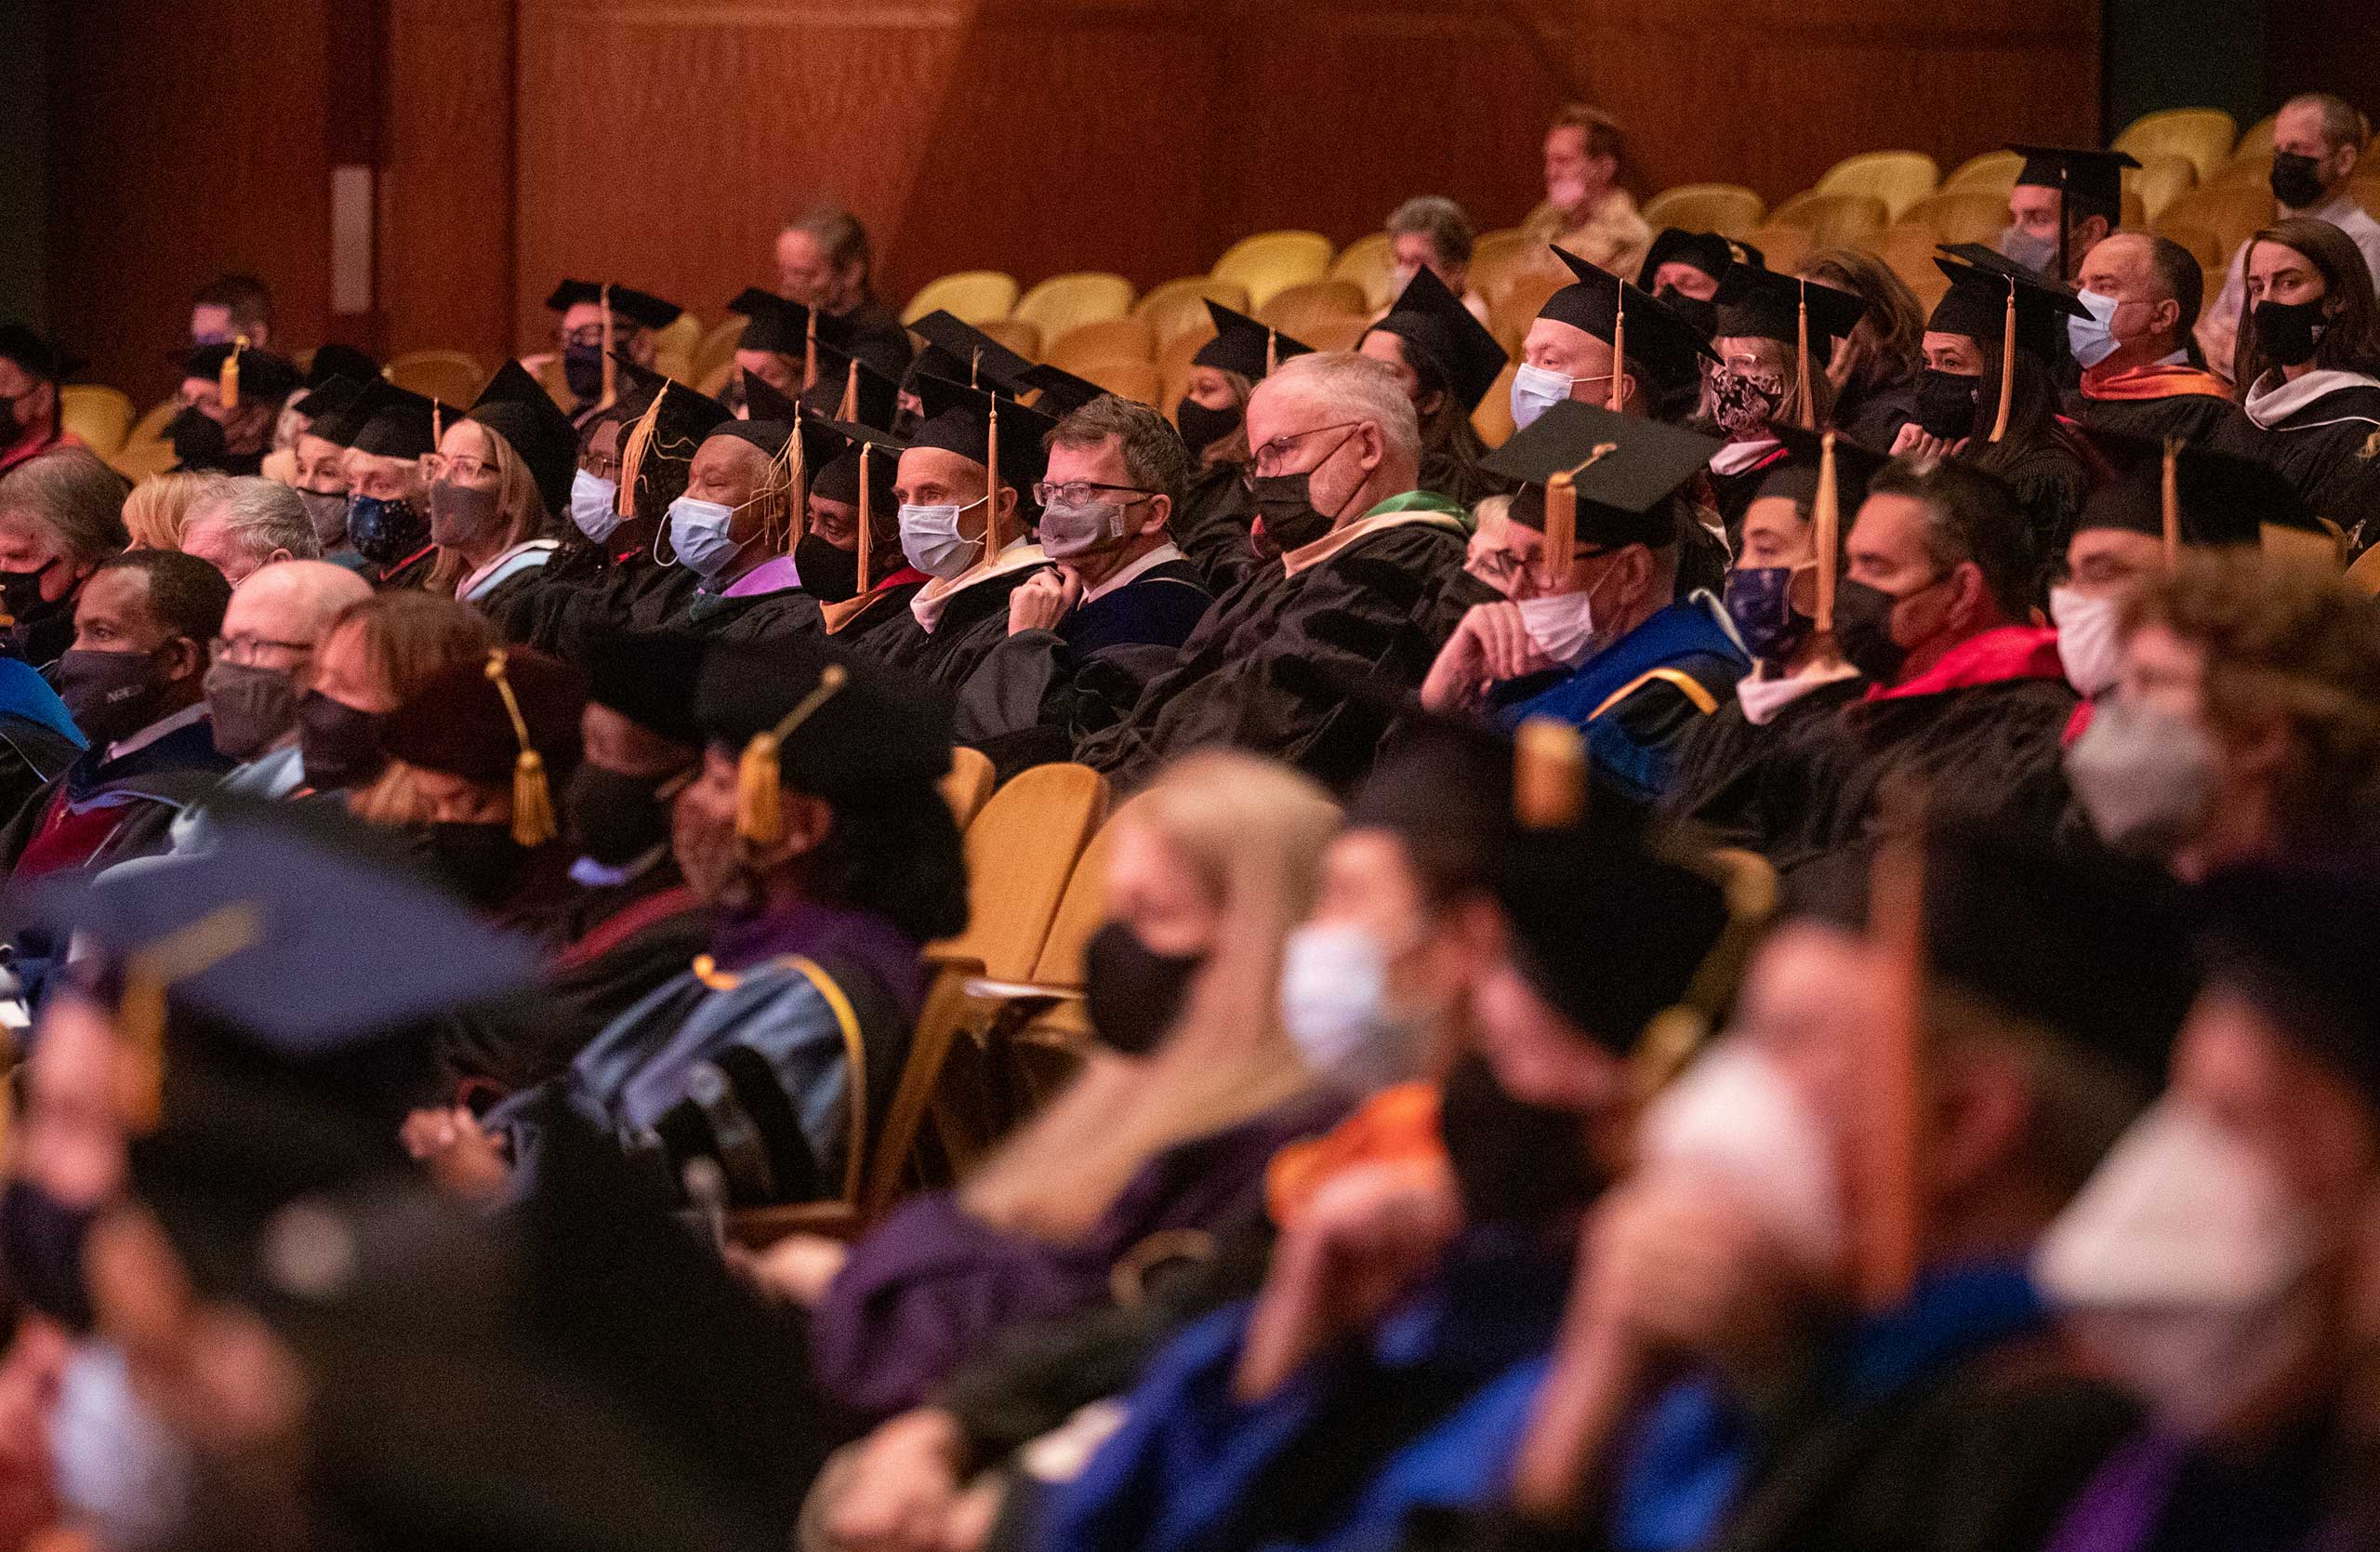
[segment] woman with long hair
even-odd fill
[[[2363,545],[2376,536],[2380,515],[2380,314],[2370,272],[2353,241],[2328,221],[2295,217],[2262,230],[2250,239],[2244,261],[2248,299],[2237,334],[2235,391],[2247,418],[2218,431],[2214,445],[2272,464],[2313,509]]]
[[[431,537],[440,550],[426,589],[483,608],[501,607],[505,595],[547,562],[559,546],[548,534],[550,517],[529,467],[509,440],[474,419],[462,418],[444,428],[438,451],[423,459],[429,482]]]
[[[1867,307],[1849,335],[1837,341],[1825,371],[1834,398],[1833,423],[1844,437],[1880,452],[1892,446],[1901,429],[1913,417],[1926,313],[1908,285],[1878,258],[1853,248],[1821,250],[1804,259],[1796,274],[1860,297]]]
[[[454,600],[417,590],[383,591],[341,612],[324,630],[314,652],[313,685],[298,705],[298,724],[304,787],[313,792],[339,792],[352,813],[368,823],[392,825],[429,818],[430,805],[401,770],[393,770],[383,737],[387,719],[450,669],[483,660],[494,639],[483,617]]]
[[[1346,1101],[1318,1091],[1282,1024],[1277,997],[1285,938],[1313,902],[1321,856],[1339,814],[1319,787],[1284,765],[1216,750],[1177,763],[1116,817],[1108,867],[1108,921],[1088,949],[1088,1006],[1095,1041],[1075,1079],[956,1190],[917,1199],[849,1250],[804,1240],[779,1247],[759,1268],[763,1283],[813,1305],[812,1356],[828,1390],[861,1413],[879,1417],[913,1405],[1001,1328],[1078,1312],[1106,1301],[1119,1271],[1158,1243],[1189,1255],[1261,1200],[1265,1165],[1280,1145],[1329,1125]]]

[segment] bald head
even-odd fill
[[[312,648],[332,619],[348,607],[372,597],[372,589],[360,574],[338,565],[313,559],[282,562],[256,571],[235,588],[224,618],[223,634],[228,643],[237,643],[245,637]]]
[[[2076,272],[2080,289],[2117,301],[2119,308],[2109,325],[2118,348],[2109,364],[2120,368],[2148,366],[2184,348],[2199,313],[2203,282],[2194,255],[2170,240],[2148,233],[2125,232],[2110,235],[2092,247]]]

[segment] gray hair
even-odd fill
[[[0,478],[0,513],[20,514],[40,524],[53,535],[60,550],[76,562],[93,564],[123,550],[130,540],[121,514],[131,485],[88,448],[70,446],[52,449],[27,460]]]
[[[1128,478],[1140,489],[1165,495],[1179,506],[1189,476],[1189,458],[1180,436],[1159,410],[1111,393],[1100,396],[1066,414],[1046,437],[1047,447],[1093,448],[1115,437]]]
[[[840,271],[857,263],[863,287],[872,287],[872,249],[865,227],[850,210],[831,201],[821,201],[803,209],[786,223],[785,231],[800,231],[814,240],[829,264]]]
[[[261,566],[278,550],[295,559],[319,559],[322,545],[296,489],[258,476],[219,476],[211,481],[194,496],[183,526],[203,519],[219,521],[227,537],[245,556]]]
[[[1323,406],[1338,418],[1372,423],[1378,428],[1387,457],[1408,469],[1419,469],[1421,436],[1416,412],[1394,369],[1383,363],[1353,352],[1316,352],[1287,360],[1259,384],[1257,391],[1289,391]]]
[[[2334,151],[2345,145],[2353,144],[2360,149],[2370,140],[2372,132],[2369,119],[2360,110],[2341,97],[2324,91],[2296,95],[2284,103],[2281,112],[2310,107],[2319,111],[2322,118],[2324,139],[2329,149]]]
[[[1428,239],[1441,264],[1455,265],[1468,264],[1473,257],[1476,233],[1469,216],[1458,203],[1445,196],[1424,195],[1408,199],[1389,216],[1385,229],[1393,235],[1420,235]]]

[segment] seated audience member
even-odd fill
[[[1510,390],[1515,428],[1525,428],[1554,403],[1574,399],[1658,419],[1673,418],[1672,408],[1699,389],[1702,360],[1714,358],[1699,327],[1608,272],[1564,257],[1577,281],[1548,298],[1523,340],[1523,359]],[[1617,325],[1624,314],[1627,360],[1616,365],[1612,345]],[[1619,402],[1613,405],[1614,377],[1620,380]]]
[[[807,378],[808,357],[805,347],[814,350],[819,335],[813,331],[811,309],[759,288],[747,288],[728,304],[728,311],[746,317],[747,323],[736,338],[734,357],[736,372],[730,377],[725,401],[731,408],[750,416],[754,413],[743,400],[745,376],[758,377],[787,399],[801,394],[810,384]]]
[[[2360,166],[2372,126],[2363,111],[2329,93],[2307,93],[2290,99],[2273,123],[2273,164],[2268,179],[2274,196],[2274,224],[2297,219],[2325,221],[2349,238],[2376,286],[2380,286],[2380,222],[2362,207],[2349,184]],[[2245,262],[2251,243],[2242,243],[2231,257],[2222,290],[2200,325],[2198,337],[2211,366],[2238,381],[2247,380],[2235,360],[2235,344],[2254,298],[2249,293]]]
[[[806,636],[769,646],[710,644],[703,657],[696,711],[707,746],[702,773],[675,803],[672,845],[689,886],[717,915],[708,950],[614,1020],[552,1081],[519,1094],[490,1113],[484,1134],[459,1114],[449,1146],[496,1159],[494,1138],[509,1140],[512,1166],[535,1181],[552,1112],[564,1108],[618,1140],[657,1193],[676,1200],[687,1163],[712,1158],[736,1204],[855,1198],[864,1161],[853,1140],[874,1136],[898,1078],[928,983],[919,947],[966,924],[966,882],[958,831],[935,785],[949,768],[948,702],[923,686]],[[774,784],[764,750],[778,745]]]
[[[0,325],[0,475],[35,456],[59,446],[83,444],[62,423],[62,380],[80,365],[53,343],[22,324]]]
[[[111,557],[94,570],[76,596],[73,643],[57,663],[58,691],[87,746],[67,770],[40,787],[0,836],[0,861],[16,882],[98,867],[163,848],[172,816],[218,780],[232,763],[214,748],[205,693],[211,644],[220,633],[231,589],[211,564],[174,550],[135,550]]]
[[[371,597],[369,585],[350,569],[317,561],[290,561],[261,569],[233,587],[204,683],[217,751],[240,764],[225,778],[224,791],[269,800],[286,798],[306,787],[298,710],[317,683],[318,657],[334,622]]]
[[[346,526],[350,496],[346,465],[347,444],[359,426],[350,416],[364,391],[368,379],[335,377],[298,398],[306,416],[295,444],[290,483],[303,501],[323,557],[355,570],[363,564],[347,537]]]
[[[2178,1038],[2167,1087],[2051,1228],[2035,1259],[2034,1276],[2081,1347],[2146,1402],[2150,1419],[2071,1502],[2052,1548],[2367,1545],[2380,1527],[2368,1477],[2358,1478],[2373,1422],[2358,1389],[2369,1380],[2373,1315],[2369,1300],[2380,1202],[2380,1027],[2355,937],[2373,905],[2368,856],[2258,861],[2215,876],[2202,893],[2201,938],[2208,976]]]
[[[1490,470],[1527,482],[1512,502],[1512,522],[1548,534],[1545,545],[1561,545],[1545,483],[1575,469],[1572,535],[1567,564],[1547,550],[1508,601],[1478,605],[1464,615],[1422,682],[1421,703],[1435,711],[1485,705],[1507,726],[1543,715],[1581,727],[1594,776],[1614,793],[1641,805],[1658,801],[1670,783],[1678,751],[1747,667],[1712,605],[1676,596],[1681,525],[1691,522],[1673,497],[1708,459],[1712,444],[1706,437],[1567,402],[1557,405],[1489,458]]]
[[[1482,325],[1488,322],[1488,302],[1468,284],[1476,230],[1461,205],[1445,196],[1424,195],[1407,199],[1389,217],[1383,228],[1391,240],[1392,272],[1391,297],[1401,294],[1422,269],[1431,270]]]
[[[411,816],[394,794],[375,791],[390,767],[382,733],[388,717],[451,669],[483,664],[493,642],[484,617],[452,600],[406,589],[346,607],[324,630],[313,648],[311,686],[298,701],[298,721],[303,787],[315,792],[341,792],[348,806],[365,821],[405,822]]]
[[[1330,1124],[1345,1102],[1316,1090],[1276,1011],[1283,938],[1311,905],[1318,859],[1339,816],[1323,793],[1293,772],[1236,753],[1215,751],[1171,767],[1117,822],[1122,826],[1109,853],[1107,922],[1087,950],[1087,1011],[1096,1043],[1074,1079],[956,1190],[915,1198],[850,1247],[800,1239],[775,1248],[758,1267],[763,1284],[812,1306],[810,1352],[828,1392],[864,1416],[880,1417],[915,1405],[1004,1327],[1069,1315],[1110,1302],[1124,1259],[1159,1231],[1214,1233],[1235,1226],[1261,1200],[1266,1162],[1283,1144]]]
[[[245,339],[251,348],[271,349],[274,338],[273,307],[271,292],[263,281],[251,274],[236,273],[220,276],[192,296],[187,347],[193,351]]]
[[[499,619],[511,598],[536,586],[560,542],[548,535],[566,505],[576,469],[576,433],[548,394],[518,363],[505,363],[464,418],[445,425],[438,451],[425,458],[431,539],[441,552],[427,587],[445,591]]]
[[[1858,295],[1741,264],[1730,268],[1717,291],[1712,349],[1720,364],[1707,372],[1693,423],[1723,439],[1705,474],[1725,532],[1734,536],[1766,471],[1795,457],[1778,435],[1778,427],[1825,429],[1834,424],[1831,380],[1825,371],[1836,341],[1854,330],[1866,307]],[[1800,340],[1806,337],[1811,360],[1802,360]]]
[[[1835,593],[1833,623],[1836,648],[1870,683],[1864,696],[1840,709],[1829,732],[1778,776],[1807,798],[1796,813],[1772,815],[1756,849],[1788,869],[1834,852],[1863,852],[1879,830],[1892,789],[1906,779],[1923,786],[1930,809],[1947,819],[1974,816],[2013,839],[2049,835],[2056,827],[2069,797],[2060,767],[2060,739],[2079,702],[2064,679],[2054,631],[2029,626],[2037,565],[2021,513],[2004,484],[1955,461],[1924,469],[1897,460],[1872,478],[1846,543],[1847,576]]]
[[[1472,422],[1472,415],[1492,387],[1509,357],[1491,333],[1464,309],[1455,294],[1434,272],[1416,272],[1381,320],[1370,326],[1358,344],[1359,352],[1381,361],[1395,371],[1413,401],[1421,433],[1421,488],[1448,497],[1465,509],[1501,487],[1479,470],[1487,450]]]
[[[1918,384],[1917,413],[1888,450],[1920,458],[1953,458],[1995,476],[2012,488],[2038,553],[2054,554],[2065,543],[2088,486],[2087,467],[2082,444],[2060,424],[2050,366],[2064,351],[2063,319],[2085,313],[2070,295],[1983,265],[1937,259],[1952,285],[1928,319],[1924,339],[1924,367]],[[2016,305],[2011,327],[2006,306],[2013,290]]]
[[[1891,448],[1904,425],[1914,418],[1926,313],[1906,284],[1877,257],[1854,249],[1828,249],[1805,257],[1795,273],[1860,298],[1866,307],[1850,334],[1835,343],[1825,367],[1833,398],[1833,423],[1854,444],[1880,452]]]
[[[705,645],[698,637],[590,629],[575,644],[574,659],[587,670],[588,696],[581,720],[581,763],[558,790],[566,841],[577,856],[568,874],[574,886],[542,927],[559,948],[549,960],[536,997],[450,1018],[442,1027],[439,1053],[443,1073],[464,1088],[506,1095],[558,1076],[595,1035],[666,982],[680,975],[710,942],[712,913],[690,886],[670,850],[673,800],[700,775],[704,736],[694,718],[694,695]],[[465,1118],[434,1109],[408,1123],[408,1141],[425,1157],[440,1153]]]
[[[299,391],[284,401],[274,427],[272,448],[260,473],[277,482],[296,488],[311,483],[311,458],[302,478],[299,450],[316,421],[349,405],[364,384],[380,373],[369,355],[351,347],[332,343],[318,348],[305,369]]]
[[[1513,1478],[1516,1506],[1586,1544],[1666,1548],[1850,1546],[1875,1533],[1896,1547],[2040,1546],[2061,1506],[2135,1423],[2134,1408],[2063,1349],[2028,1263],[2042,1235],[2154,1093],[2192,988],[2183,913],[2170,896],[1974,832],[1927,837],[1910,968],[1889,952],[1813,922],[1789,926],[1760,950],[1738,1024],[1645,1113],[1633,1172],[1606,1198],[1585,1240],[1561,1340],[1540,1385],[1510,1399],[1525,1419]],[[1924,1101],[1898,1112],[1876,1097],[1871,1054],[1899,1018]],[[1918,1161],[1903,1200],[1881,1199],[1871,1128],[1893,1127]],[[1897,1015],[1888,982],[1899,973],[1921,978],[1913,1005]],[[1906,1238],[1907,1251],[1881,1262],[1872,1238],[1881,1223]]]
[[[1716,331],[1715,297],[1729,268],[1738,263],[1762,268],[1764,259],[1758,249],[1730,240],[1715,232],[1689,232],[1678,228],[1665,228],[1655,239],[1633,283],[1697,327],[1707,339]]]
[[[901,545],[896,479],[906,445],[870,428],[844,423],[824,423],[833,434],[821,440],[822,449],[835,449],[811,482],[807,500],[810,525],[793,558],[803,587],[820,601],[825,628],[830,636],[851,632],[855,643],[885,620],[901,617],[931,578],[908,562]],[[822,423],[807,417],[801,430],[805,438],[814,436]],[[864,564],[860,553],[863,544],[868,552]]]
[[[1033,494],[1040,510],[1039,548],[1056,566],[1034,575],[1009,595],[1009,636],[985,656],[962,686],[958,727],[961,741],[995,749],[996,764],[1036,756],[1063,761],[1081,734],[1130,710],[1144,678],[1170,664],[1213,602],[1194,566],[1172,542],[1168,529],[1188,470],[1181,441],[1160,413],[1144,405],[1105,394],[1065,415],[1049,433],[1046,471]]]
[[[460,412],[380,378],[367,385],[346,413],[353,425],[345,463],[350,489],[346,538],[357,552],[364,577],[381,590],[415,590],[426,586],[438,560],[438,547],[432,539],[428,483],[421,460],[437,450],[439,428],[457,418]]]
[[[1176,427],[1196,466],[1170,529],[1176,542],[1199,569],[1210,591],[1220,597],[1255,570],[1262,559],[1250,538],[1254,514],[1246,481],[1251,456],[1245,425],[1246,407],[1255,386],[1279,363],[1311,352],[1312,348],[1210,298],[1206,305],[1218,332],[1196,352],[1188,383],[1173,412]]]
[[[2258,232],[2244,247],[2248,306],[2237,336],[2235,385],[2246,419],[2231,421],[2215,434],[2215,447],[2260,459],[2277,468],[2313,511],[2367,544],[2380,524],[2380,462],[2371,448],[2380,431],[2380,313],[2370,272],[2352,243],[2326,221],[2294,219]]]
[[[1042,1545],[1054,1550],[1198,1545],[1358,1546],[1388,1544],[1414,1505],[1483,1503],[1499,1489],[1496,1455],[1477,1448],[1474,1407],[1552,1343],[1580,1227],[1621,1157],[1632,1108],[1627,1065],[1648,1022],[1678,1003],[1727,934],[1720,888],[1695,869],[1637,852],[1624,838],[1574,831],[1524,831],[1495,870],[1509,941],[1471,990],[1475,1047],[1445,1080],[1440,1105],[1443,1163],[1355,1170],[1325,1186],[1283,1235],[1259,1297],[1197,1322],[1170,1344],[1125,1401],[1123,1422],[1051,1507]]]
[[[1623,131],[1615,120],[1596,108],[1574,103],[1560,107],[1543,140],[1545,199],[1522,228],[1530,254],[1548,245],[1615,273],[1632,273],[1641,265],[1653,235],[1620,180],[1625,156]]]
[[[164,428],[181,471],[258,475],[270,450],[283,404],[302,386],[302,377],[292,362],[270,352],[237,344],[197,348],[184,362],[179,398],[182,408]]]
[[[1128,787],[1145,782],[1167,758],[1202,745],[1223,742],[1280,757],[1324,782],[1352,785],[1367,771],[1386,721],[1378,711],[1347,705],[1336,685],[1347,676],[1418,685],[1456,619],[1467,537],[1460,510],[1443,497],[1415,490],[1420,437],[1410,400],[1388,366],[1350,352],[1319,352],[1286,362],[1258,385],[1248,408],[1252,497],[1264,535],[1281,552],[1216,604],[1182,649],[1179,663],[1150,683],[1124,720],[1084,739],[1076,755]]]
[[[1474,528],[1466,548],[1465,575],[1478,585],[1480,603],[1492,602],[1494,598],[1513,599],[1529,581],[1542,553],[1542,533],[1512,520],[1513,496],[1500,495],[1484,498],[1473,511]]]
[[[1048,562],[1029,533],[1030,494],[1042,476],[1052,419],[997,393],[928,377],[915,381],[925,414],[900,456],[895,489],[900,501],[897,518],[905,559],[931,579],[912,596],[906,615],[881,618],[850,640],[854,647],[955,691],[1009,634],[1011,600]],[[996,425],[998,477],[992,472]]]
[[[2140,165],[2126,153],[2107,151],[2018,145],[2008,147],[2025,157],[2009,196],[2010,223],[1995,245],[1999,256],[2055,286],[2073,285],[2082,257],[2122,224],[2122,173]]]
[[[628,286],[565,278],[546,299],[546,308],[558,315],[556,337],[565,384],[573,401],[567,411],[574,426],[583,428],[590,414],[608,405],[619,395],[620,360],[651,369],[656,348],[653,333],[676,322],[683,311],[674,303]],[[534,376],[554,361],[554,352],[522,358],[521,365]]]
[[[799,519],[793,468],[796,429],[786,421],[730,419],[712,428],[693,456],[685,489],[670,505],[666,538],[678,562],[698,577],[696,587],[661,623],[668,629],[721,640],[758,642],[821,630],[819,602],[799,588],[786,553]]]
[[[214,473],[165,472],[143,479],[124,497],[121,516],[129,541],[125,548],[180,550],[181,530],[192,502],[205,491],[220,488],[218,483],[232,477]]]
[[[2118,678],[2067,755],[2067,773],[2082,810],[2105,843],[2155,859],[2192,882],[2231,861],[2294,853],[2369,839],[2368,792],[2380,748],[2380,630],[2361,592],[2318,569],[2235,550],[2186,558],[2179,570],[2148,582],[2123,606],[2117,622]]]
[[[318,541],[301,499],[292,487],[258,477],[213,476],[196,489],[184,511],[177,548],[215,566],[234,588],[268,564],[294,560],[319,558]]]
[[[910,365],[914,347],[896,312],[877,297],[873,283],[871,245],[865,228],[851,212],[829,202],[808,207],[785,225],[775,240],[774,256],[780,290],[789,298],[836,322],[841,338],[836,342],[888,379],[899,382]]]
[[[128,488],[124,479],[86,448],[60,448],[18,466],[0,478],[0,610],[9,620],[7,652],[48,673],[73,639],[75,603],[94,569],[126,548],[128,537],[122,517]]]
[[[1681,749],[1677,774],[1661,803],[1664,816],[1692,827],[1697,839],[1711,845],[1758,848],[1766,838],[1784,833],[1809,804],[1809,794],[1793,784],[1823,777],[1818,754],[1831,743],[1840,710],[1862,692],[1858,673],[1817,628],[1822,592],[1831,603],[1841,569],[1844,528],[1836,523],[1833,555],[1819,555],[1817,505],[1821,471],[1816,458],[1771,471],[1748,510],[1723,597],[1734,634],[1753,664],[1714,712],[1697,725]],[[1836,512],[1857,512],[1883,458],[1838,439]],[[1789,441],[1816,443],[1806,432],[1788,431]]]
[[[2119,232],[2099,242],[2080,262],[2078,298],[2089,316],[2066,319],[2070,352],[2082,371],[2068,406],[2085,430],[2205,443],[2240,417],[2227,383],[2191,363],[2190,341],[2204,283],[2191,252],[2166,238],[2137,232]]]

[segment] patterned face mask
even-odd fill
[[[1735,437],[1747,437],[1756,434],[1770,425],[1782,403],[1784,392],[1782,378],[1762,369],[1744,370],[1721,365],[1711,372],[1710,388],[1713,419],[1723,429]]]

